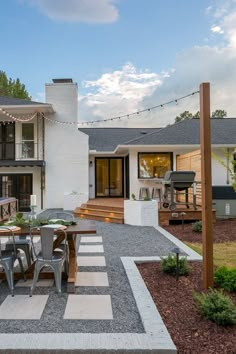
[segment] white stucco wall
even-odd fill
[[[230,181],[230,177],[227,172],[227,169],[220,163],[218,159],[225,162],[225,164],[227,164],[227,160],[225,155],[224,152],[226,150],[221,148],[215,149],[216,148],[212,149],[212,185],[227,185],[227,181],[231,182]]]
[[[84,194],[86,200],[88,199],[89,185],[89,178],[88,137],[87,135],[79,131],[76,125],[64,125],[45,120],[45,158],[46,162],[45,189],[46,193],[45,208],[63,208],[64,199],[64,195],[73,192]],[[78,100],[77,85],[73,83],[67,83],[65,84],[46,84],[46,101],[53,104],[53,108],[57,112],[49,119],[63,121],[77,121],[77,104]]]

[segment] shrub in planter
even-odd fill
[[[216,290],[212,289],[208,289],[210,290],[206,293],[199,294],[194,292],[194,298],[203,316],[219,325],[223,326],[234,325],[236,324],[236,307],[230,298],[221,291]]]
[[[231,292],[236,291],[236,268],[234,268],[230,269],[224,266],[217,269],[214,274],[214,280],[216,285],[222,288],[227,291]]]
[[[164,272],[172,275],[176,275],[177,264],[176,263],[176,256],[174,255],[168,255],[168,257],[164,258],[161,259],[161,264],[160,262],[161,270]],[[181,275],[186,275],[189,273],[190,269],[187,263],[187,261],[186,257],[180,257],[179,260],[179,269],[178,274]]]
[[[199,234],[202,230],[202,222],[200,221],[196,221],[193,225],[192,229],[194,230],[192,231],[199,232]]]

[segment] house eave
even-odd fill
[[[42,104],[38,105],[1,105],[0,108],[10,113],[14,114],[34,112],[45,113],[49,113],[53,114],[54,112],[53,108],[51,104]]]

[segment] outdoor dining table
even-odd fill
[[[69,259],[68,266],[67,289],[67,293],[75,293],[75,285],[78,267],[77,264],[77,235],[84,234],[96,234],[96,227],[95,222],[88,220],[81,220],[75,225],[68,226],[65,231],[66,231],[67,236]],[[63,241],[65,237],[64,233],[60,232],[60,230],[55,230],[55,235],[59,236],[55,240],[53,244],[53,249],[56,249]],[[15,236],[25,236],[29,235],[29,230],[17,228],[12,231]],[[35,264],[34,261],[31,265],[25,272],[26,277],[29,279],[33,278]],[[48,271],[43,273],[43,270],[40,274],[40,279],[49,279],[54,277],[53,273]],[[6,231],[0,231],[0,237],[5,237],[13,234]],[[14,272],[14,279],[17,280],[21,278],[22,274],[19,272]],[[2,270],[0,273],[0,279],[5,279],[5,274]],[[39,231],[35,231],[32,236],[39,236]]]

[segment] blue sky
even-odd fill
[[[102,119],[139,110],[162,103],[196,90],[202,81],[211,81],[212,110],[219,108],[225,109],[229,116],[236,116],[236,106],[234,97],[236,77],[236,0],[88,0],[1,0],[0,5],[0,26],[1,46],[0,69],[6,72],[9,77],[20,79],[25,85],[34,100],[44,101],[44,84],[53,78],[70,77],[79,84],[79,112],[81,120]],[[198,98],[194,97],[167,109],[142,116],[134,122],[130,120],[129,125],[161,125],[172,122],[177,114],[185,110],[198,111]]]

